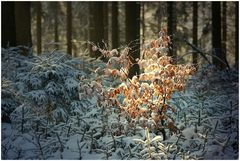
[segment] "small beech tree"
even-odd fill
[[[176,133],[178,130],[174,124],[174,120],[168,115],[167,111],[172,111],[173,114],[177,111],[167,103],[171,98],[174,91],[183,91],[185,87],[186,81],[196,70],[192,65],[173,65],[171,56],[167,56],[168,48],[168,44],[170,44],[170,39],[165,30],[164,30],[159,33],[159,38],[145,45],[145,47],[142,52],[142,58],[136,60],[136,62],[139,66],[142,73],[136,76],[131,79],[127,77],[130,67],[135,65],[130,62],[129,48],[126,48],[119,53],[115,48],[111,51],[104,50],[96,46],[91,47],[95,51],[100,51],[104,57],[108,57],[109,61],[107,62],[106,69],[104,69],[105,75],[114,77],[118,77],[122,80],[122,84],[115,88],[110,88],[105,96],[109,100],[115,103],[115,104],[126,117],[130,126],[134,126],[137,124],[143,127],[147,127],[153,130],[162,131],[164,140],[166,138],[164,129],[168,127],[171,132]],[[124,99],[118,99],[121,95]]]

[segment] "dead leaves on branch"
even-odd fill
[[[167,115],[167,111],[171,110],[173,114],[177,111],[174,108],[168,105],[168,100],[170,100],[174,91],[183,91],[187,80],[189,76],[194,74],[196,70],[192,65],[176,65],[172,64],[172,57],[167,56],[168,46],[171,42],[170,37],[167,35],[165,29],[159,33],[159,38],[150,42],[150,43],[145,45],[144,49],[142,50],[142,54],[145,59],[137,59],[135,60],[142,72],[140,75],[135,76],[131,79],[128,78],[128,71],[133,64],[127,48],[119,52],[115,49],[109,51],[103,50],[95,46],[93,47],[94,51],[99,50],[104,57],[108,57],[109,59],[106,65],[107,67],[104,72],[106,76],[118,77],[122,80],[122,84],[116,88],[108,89],[108,99],[110,100],[115,99],[120,109],[120,111],[124,113],[134,120],[152,120],[155,126],[163,126],[160,121],[164,120],[168,122],[167,127],[173,132],[177,131],[173,123],[173,120]],[[118,98],[121,94],[124,98],[122,102],[118,102]],[[145,126],[145,123],[141,125]]]

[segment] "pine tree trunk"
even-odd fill
[[[140,4],[137,2],[125,2],[125,6],[126,24],[126,43],[129,44],[130,49],[129,54],[130,52],[131,62],[135,65],[133,65],[131,66],[129,72],[128,77],[131,78],[135,75],[139,75],[140,72],[139,67],[137,64],[134,64],[135,63],[137,58],[140,58]]]
[[[157,13],[156,17],[157,15],[157,20],[158,22],[157,23],[157,28],[159,33],[161,30],[161,22],[162,24],[161,19],[161,4],[162,3],[158,2],[158,7],[156,15]]]
[[[112,2],[112,47],[113,49],[118,48],[119,42],[119,38],[118,31],[119,33],[118,20],[118,2]]]
[[[2,7],[1,5],[2,12],[1,10],[2,18],[2,27],[1,29],[2,39],[1,46],[5,48],[9,46],[16,46],[16,36],[15,19],[15,6],[14,2],[1,2]]]
[[[238,71],[239,68],[239,2],[235,2],[235,66]]]
[[[198,2],[193,2],[193,44],[196,46],[198,46]],[[197,64],[198,60],[198,54],[195,52],[193,52],[192,58],[193,64]]]
[[[72,5],[71,7],[72,3],[73,2],[68,1],[70,2],[66,2],[67,4],[67,53],[70,55],[72,55]]]
[[[17,45],[19,45],[32,46],[31,33],[31,18],[30,9],[31,3],[29,2],[15,2],[15,13],[16,31],[16,37]]]
[[[144,44],[145,40],[145,5],[143,1],[141,4],[142,13],[141,11],[142,15],[142,16],[141,20],[143,21],[141,21],[142,23],[142,44]]]
[[[53,9],[54,15],[54,39],[55,43],[60,43],[59,42],[58,27],[58,20],[59,8],[58,10],[59,5],[58,2],[54,2],[54,11]],[[55,46],[56,49],[59,49],[59,45],[57,44]]]
[[[42,34],[41,22],[42,18],[42,7],[41,2],[36,2],[37,18],[37,28],[36,26],[37,30],[37,54],[41,54],[42,50],[42,42],[41,38]]]
[[[176,31],[176,16],[174,16],[175,5],[174,2],[167,2],[167,6],[168,18],[167,27],[168,25],[168,34],[171,38],[171,43],[169,45],[169,54],[167,54],[173,58],[173,60],[175,60],[177,55],[176,54],[176,49],[174,49],[174,45],[173,36]]]
[[[90,40],[88,41],[92,42],[102,48],[104,48],[104,43],[103,45],[102,41],[104,37],[104,33],[103,16],[103,2],[90,2],[89,11],[90,12],[89,15],[90,21],[89,38]],[[90,56],[93,57],[97,58],[97,57],[101,56],[101,54],[100,52],[92,51],[92,47],[90,44]]]
[[[221,70],[224,67],[222,62],[220,61],[224,61],[222,54],[221,45],[221,3],[219,2],[211,2],[212,4],[212,47],[213,53],[212,61],[215,66],[220,68]]]
[[[225,1],[226,2],[222,2],[222,55],[224,59],[226,59],[227,51],[227,12],[226,14],[227,10],[227,2]]]
[[[104,31],[104,41],[107,45],[108,43],[108,25],[109,27],[108,22],[108,2],[103,2],[103,17]]]

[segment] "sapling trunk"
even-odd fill
[[[121,121],[121,115],[120,110],[119,108],[118,113],[119,111],[117,120],[118,122],[118,128],[120,135],[122,130]]]
[[[161,131],[159,132],[161,132],[163,136],[163,140],[166,140],[166,132],[164,128],[163,128],[159,130]],[[166,121],[162,120],[161,119],[162,126],[164,126],[164,122]]]
[[[206,146],[207,140],[208,132],[207,130],[204,141],[203,148],[202,152],[204,152]]]
[[[201,112],[199,108],[198,113],[198,126],[202,125],[201,124]]]
[[[197,124],[195,124],[195,127],[194,132],[197,133],[198,132],[197,128]]]
[[[222,149],[223,153],[224,153],[228,143],[230,139],[230,136],[228,136],[228,137],[224,144],[223,143],[223,148]]]
[[[71,123],[68,129],[67,136],[69,137],[70,132],[71,128],[71,124],[72,125]]]
[[[23,134],[24,130],[24,107],[22,107],[22,116],[21,127],[21,131]]]
[[[230,133],[232,133],[232,110],[233,112],[232,107],[232,101],[230,101],[230,115],[229,119],[230,123]]]
[[[93,145],[93,128],[91,131],[91,142],[90,149],[89,153],[91,154],[92,153]]]
[[[129,156],[132,156],[132,152],[130,146],[128,146],[129,154]]]
[[[60,139],[59,135],[60,134],[56,133],[60,146],[60,150],[61,154],[60,153],[60,158],[63,159],[62,153],[64,150],[64,146]]]
[[[22,150],[20,149],[19,148],[17,158],[15,159],[20,160],[21,154],[22,154]]]
[[[218,120],[217,120],[213,131],[213,135],[215,135],[215,132],[217,128],[218,124]]]
[[[117,148],[117,146],[116,141],[112,132],[111,130],[111,136],[113,140],[114,148],[114,152]]]
[[[109,158],[109,154],[107,149],[106,154],[106,160],[110,159]]]
[[[82,151],[81,151],[83,147],[84,147],[86,143],[84,143],[81,147],[80,144],[81,140],[80,143],[78,139],[77,138],[77,142],[79,153],[79,160],[83,159],[82,158]]]
[[[163,136],[163,140],[166,140],[166,133],[164,127],[165,122],[162,118],[161,123],[163,128],[160,129],[160,133],[161,132]],[[165,106],[166,99],[166,95],[164,93],[163,100],[163,105],[159,113],[161,115],[162,115],[162,111],[164,106]]]
[[[36,132],[40,131],[39,130],[39,121],[37,121],[36,124]]]
[[[82,142],[85,136],[87,130],[84,128],[84,131],[81,139],[80,142]]]
[[[184,118],[185,128],[187,125],[186,113],[184,111]]]
[[[48,130],[46,126],[45,131],[45,139],[47,139],[48,134]]]
[[[77,124],[79,128],[80,126],[80,119],[78,115],[77,117]]]
[[[44,159],[44,155],[42,147],[40,142],[40,138],[41,134],[39,134],[38,138],[37,136],[37,141],[40,151],[43,161]]]

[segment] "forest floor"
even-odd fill
[[[95,60],[86,56],[74,59],[62,53],[53,53],[36,57],[32,56],[26,57],[19,54],[28,49],[17,48],[2,49],[2,86],[1,111],[2,117],[1,130],[1,159],[66,159],[99,160],[112,159],[116,160],[141,159],[208,159],[239,159],[239,103],[238,83],[239,76],[237,71],[233,69],[219,71],[209,65],[202,66],[195,75],[191,77],[185,90],[174,94],[169,104],[177,110],[176,114],[171,114],[179,131],[173,134],[166,128],[166,140],[162,139],[162,134],[153,130],[149,131],[137,125],[131,127],[124,116],[119,115],[115,107],[108,107],[107,102],[100,107],[95,93],[89,89],[95,88],[94,83],[99,76],[92,72],[98,67],[104,67],[104,63],[99,60]],[[103,88],[108,88],[119,85],[120,81],[115,79],[101,77]],[[120,125],[124,132],[117,134]],[[86,86],[87,91],[82,91],[79,87]],[[84,92],[88,94],[83,96]]]

